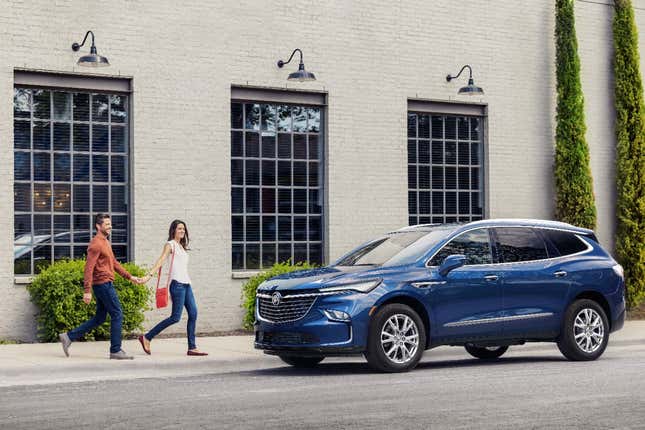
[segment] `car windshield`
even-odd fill
[[[406,264],[420,258],[429,248],[447,235],[455,227],[448,229],[438,227],[437,230],[414,230],[391,233],[385,236],[367,243],[349,253],[333,264],[336,266],[378,266],[385,265],[390,266],[395,265]]]

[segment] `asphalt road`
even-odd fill
[[[254,364],[245,364],[242,368],[213,369],[212,373],[195,376],[0,388],[0,429],[98,428],[105,429],[153,428],[284,429],[363,429],[368,428],[409,429],[474,428],[509,429],[528,428],[645,429],[645,341],[624,341],[611,343],[602,358],[594,362],[577,363],[565,361],[554,346],[549,344],[512,347],[504,357],[492,363],[470,358],[461,348],[441,348],[426,352],[424,359],[415,371],[404,374],[374,374],[361,359],[327,359],[316,370],[301,370],[283,366],[271,357],[261,358]]]

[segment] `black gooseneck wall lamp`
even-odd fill
[[[73,51],[77,52],[85,43],[87,39],[88,35],[91,35],[91,41],[90,54],[88,55],[81,56],[77,62],[78,65],[88,67],[104,67],[110,65],[108,59],[104,57],[97,54],[97,50],[94,41],[94,34],[90,29],[86,34],[81,44],[74,42],[72,46]]]
[[[472,69],[470,65],[464,65],[456,76],[451,76],[449,73],[446,77],[447,82],[450,82],[451,80],[459,77],[463,71],[467,68],[469,69],[469,74],[468,85],[459,89],[458,94],[473,95],[483,95],[484,93],[482,88],[474,85],[474,82],[472,76]]]
[[[315,81],[316,79],[314,74],[305,70],[305,67],[303,61],[303,55],[300,49],[296,48],[292,53],[288,60],[285,63],[282,59],[277,62],[278,67],[281,68],[286,64],[288,64],[292,59],[296,52],[299,52],[300,56],[300,61],[298,71],[294,72],[289,75],[287,79],[290,81],[297,81],[301,82],[310,81]]]

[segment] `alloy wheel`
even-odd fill
[[[604,339],[605,331],[603,320],[599,313],[595,310],[590,308],[584,308],[575,316],[573,327],[573,334],[576,343],[581,350],[587,353],[594,353],[602,344]]]
[[[415,322],[408,315],[402,314],[393,314],[385,323],[382,328],[380,337],[381,345],[388,359],[397,364],[403,364],[409,362],[415,355],[419,346],[419,331]]]

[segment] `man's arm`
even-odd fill
[[[134,277],[122,267],[120,263],[115,259],[117,258],[113,258],[113,264],[116,272],[123,277],[131,281],[136,281]]]
[[[93,277],[94,269],[96,265],[98,258],[100,254],[100,248],[94,244],[92,244],[88,247],[87,254],[87,258],[84,271],[84,294],[91,294],[91,290],[93,281]]]

